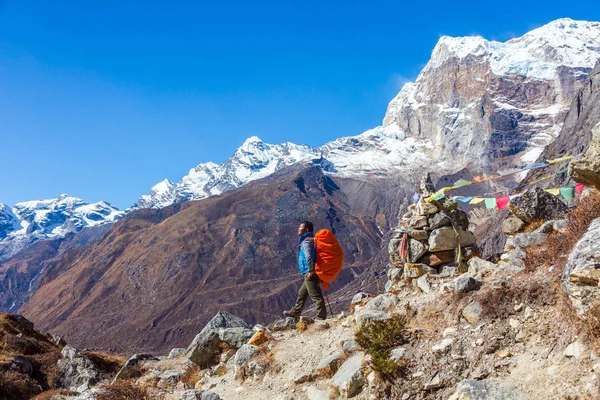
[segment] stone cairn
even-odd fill
[[[388,281],[386,285],[386,291],[390,291],[392,287],[403,279],[407,281],[413,281],[424,275],[450,276],[467,271],[464,263],[475,255],[475,236],[468,231],[469,221],[467,213],[458,208],[456,201],[445,198],[438,201],[426,201],[436,191],[428,173],[422,180],[420,186],[420,198],[418,202],[409,206],[407,211],[403,216],[388,245],[389,258],[391,263],[388,273]]]

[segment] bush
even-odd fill
[[[382,321],[373,321],[365,324],[355,332],[355,339],[359,346],[365,350],[371,357],[371,365],[374,371],[381,377],[385,379],[392,379],[400,375],[403,369],[403,365],[395,361],[389,359],[390,353],[393,348],[397,347],[406,342],[405,336],[403,331],[406,325],[406,318],[401,315],[394,315],[391,319]]]
[[[125,380],[118,380],[118,381],[108,386],[94,396],[96,400],[149,400],[151,395],[143,388],[134,385],[131,381]]]

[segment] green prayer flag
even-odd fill
[[[466,186],[471,184],[473,182],[468,181],[464,179],[460,179],[454,183],[454,188],[458,188]]]
[[[433,198],[433,200],[439,200],[445,197],[446,196],[442,193],[440,193],[436,194]]]
[[[487,209],[492,209],[496,208],[496,198],[485,198],[485,205]]]
[[[575,187],[564,187],[560,188],[560,194],[565,200],[569,200],[574,198],[575,194]]]

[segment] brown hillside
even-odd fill
[[[139,210],[122,219],[100,240],[86,247],[73,250],[49,267],[38,290],[21,312],[41,327],[65,336],[68,342],[78,347],[90,347],[120,352],[149,351],[165,351],[173,347],[186,346],[193,337],[218,310],[227,310],[249,320],[265,322],[292,304],[300,281],[296,265],[296,231],[299,221],[308,218],[319,228],[333,229],[344,247],[346,266],[337,283],[338,288],[353,279],[380,250],[382,238],[373,218],[350,216],[351,202],[332,180],[314,167],[290,176],[273,177],[221,195],[198,201],[176,205],[160,210]]]

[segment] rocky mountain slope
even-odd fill
[[[223,164],[208,163],[197,165],[176,185],[166,180],[155,186],[135,203],[134,208],[163,207],[176,202],[200,199],[239,187],[247,182],[261,178],[291,164],[313,160],[332,174],[363,179],[399,173],[418,178],[426,171],[453,174],[466,167],[473,173],[489,172],[503,166],[523,166],[534,161],[542,151],[559,133],[573,96],[582,85],[600,55],[600,23],[559,19],[512,40],[502,43],[478,37],[442,37],[434,48],[431,59],[414,82],[406,84],[389,105],[381,126],[356,136],[343,137],[317,148],[289,143],[278,145],[267,144],[255,137],[250,138]]]
[[[349,199],[337,183],[316,167],[287,170],[239,189],[196,202],[179,203],[159,210],[149,209],[135,211],[120,220],[102,239],[82,248],[72,250],[47,267],[39,289],[20,310],[41,327],[62,335],[75,345],[116,350],[162,350],[189,342],[198,329],[218,310],[229,310],[251,321],[269,319],[294,301],[300,280],[296,265],[296,231],[298,222],[308,217],[317,226],[332,229],[344,246],[346,267],[336,282],[338,288],[360,276],[381,248],[384,226],[378,227],[375,216],[365,217],[358,201]]]

